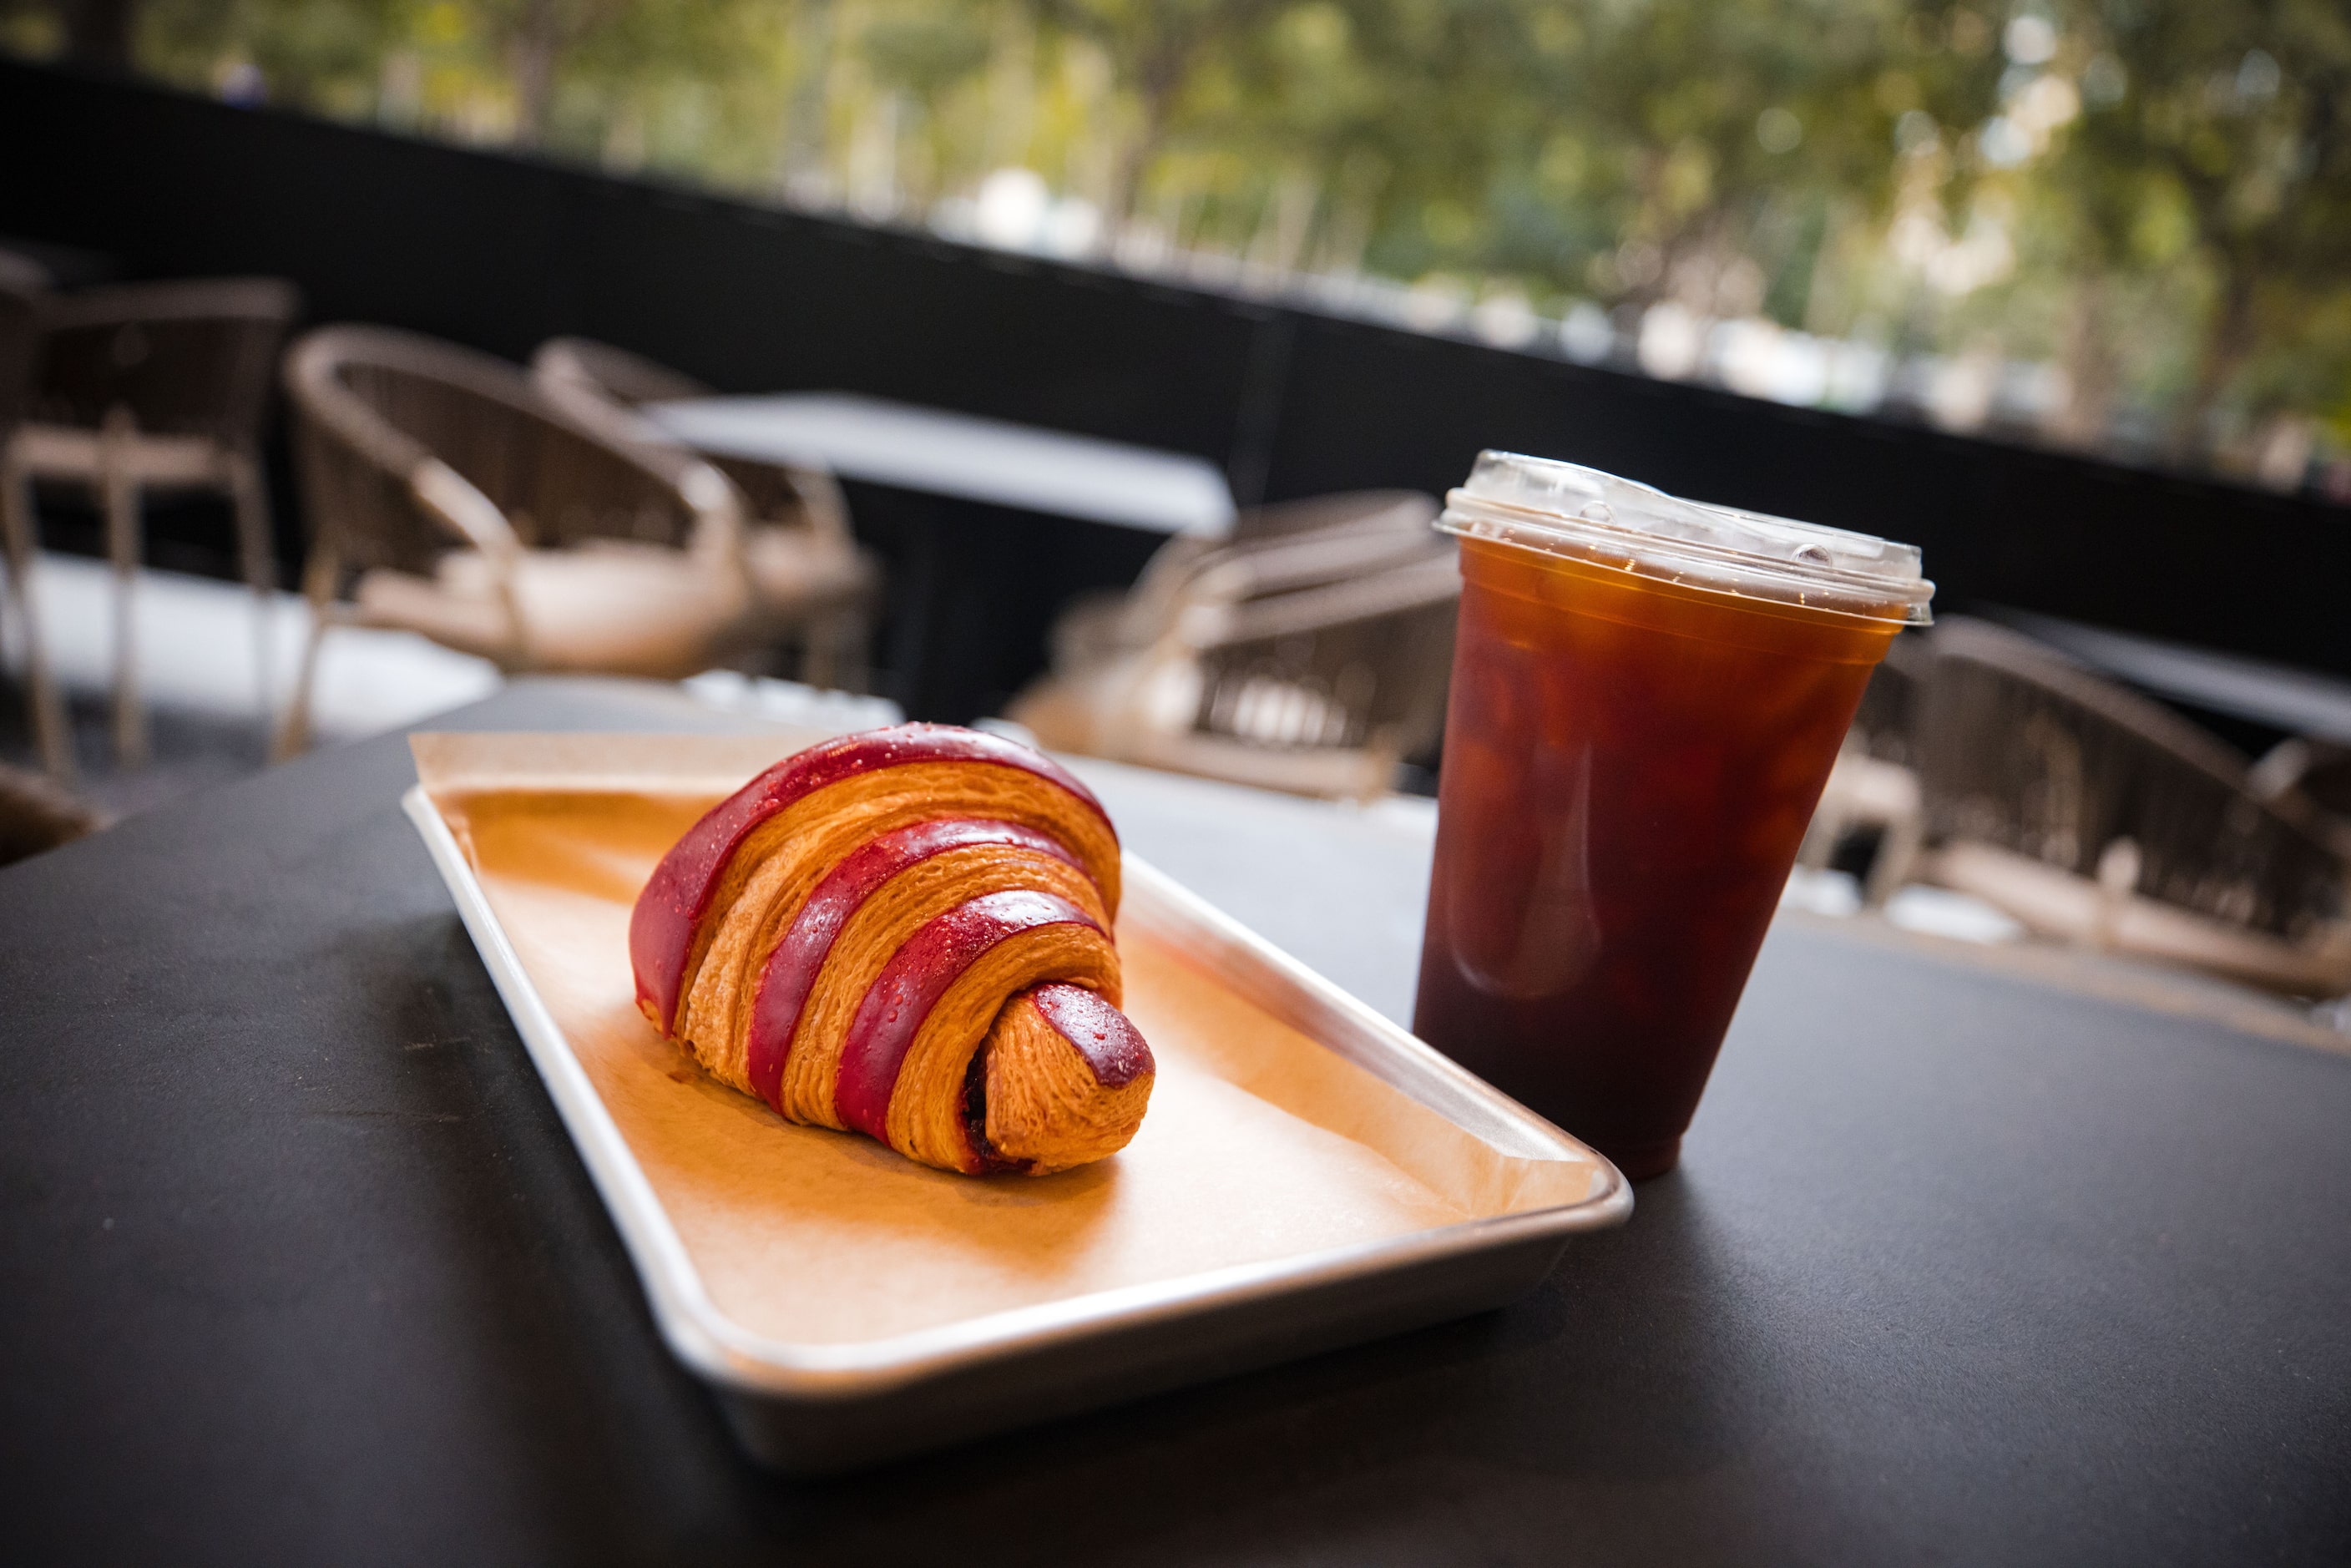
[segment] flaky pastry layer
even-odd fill
[[[1139,1127],[1153,1083],[1148,1048],[1116,1009],[1122,983],[1111,932],[1118,894],[1116,837],[1097,802],[1054,764],[995,738],[935,726],[910,726],[830,743],[781,763],[707,815],[677,843],[641,895],[631,935],[641,1009],[714,1076],[801,1123],[869,1134],[923,1164],[967,1173],[1059,1170],[1115,1154]]]
[[[1123,1014],[1094,993],[1074,986],[1046,985],[1017,994],[999,1013],[981,1055],[986,1092],[979,1112],[982,1154],[1042,1174],[1092,1162],[1115,1153],[1131,1140],[1147,1107],[1155,1074],[1147,1047]]]

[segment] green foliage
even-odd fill
[[[1024,165],[1102,215],[1101,245],[1134,266],[1186,252],[1284,271],[1374,275],[1460,301],[1502,294],[1555,314],[1583,299],[1627,311],[1672,298],[1701,316],[1765,316],[1787,329],[1871,339],[1905,352],[1987,350],[2061,365],[2073,391],[2053,433],[2092,444],[2130,429],[2175,454],[2244,463],[2258,432],[2300,418],[2351,444],[2351,11],[2338,0],[142,0],[138,45],[148,69],[212,90],[262,81],[275,99],[428,133],[519,143],[910,221],[974,197],[992,171]],[[0,0],[0,48],[55,47],[54,16],[35,0]]]

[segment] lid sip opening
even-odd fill
[[[1466,484],[1451,491],[1437,527],[1460,537],[1493,540],[1736,596],[1908,625],[1928,625],[1934,584],[1925,578],[1918,548],[1858,533],[1677,497],[1648,486],[1571,463],[1491,450],[1481,452]]]

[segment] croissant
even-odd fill
[[[829,740],[777,764],[704,816],[666,853],[637,899],[630,926],[638,1009],[715,1078],[763,1101],[791,1122],[866,1133],[915,1161],[952,1171],[1050,1173],[1105,1157],[1127,1145],[1145,1113],[1156,1069],[1145,1040],[1119,1009],[1122,974],[1111,933],[1120,893],[1119,841],[1102,806],[1081,782],[1046,757],[998,737],[946,726],[911,724]]]

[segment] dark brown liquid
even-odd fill
[[[1890,623],[1766,603],[1478,540],[1464,540],[1462,597],[1440,789],[1440,822],[1414,1026],[1422,1038],[1606,1154],[1635,1178],[1671,1167],[1861,691],[1896,629]]]

